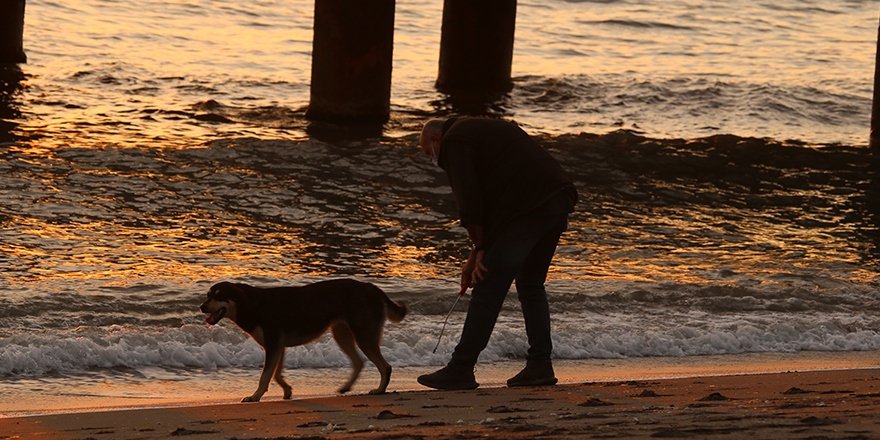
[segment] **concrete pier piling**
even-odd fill
[[[25,13],[25,0],[0,0],[0,63],[6,64],[17,63],[26,63],[26,56],[23,47],[24,15]]]
[[[318,121],[349,123],[383,123],[389,120],[395,1],[391,0],[350,1],[346,0],[315,0],[315,6],[310,101],[305,117]]]
[[[444,0],[439,61],[439,72],[435,87],[440,91],[446,93],[506,93],[512,89],[511,70],[513,54],[516,11],[516,0]]]

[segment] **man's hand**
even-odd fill
[[[475,245],[470,252],[469,258],[462,271],[461,282],[463,287],[469,281],[470,285],[475,285],[477,282],[482,281],[488,271],[482,262],[485,253],[485,249],[483,249],[484,239],[483,227],[478,224],[469,224],[465,225],[470,241]]]
[[[467,262],[462,270],[461,281],[462,287],[466,284],[474,285],[478,282],[483,280],[488,271],[482,261],[486,250],[473,250],[471,251]]]

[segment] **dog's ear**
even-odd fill
[[[231,296],[242,292],[240,288],[236,284],[228,282],[221,282],[212,286],[209,290],[207,294],[208,299],[212,300],[223,301],[228,300]]]
[[[227,296],[226,292],[230,283],[226,282],[221,282],[212,286],[207,293],[207,298],[210,300],[223,300],[225,296]]]

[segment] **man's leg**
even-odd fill
[[[549,307],[546,291],[544,286],[549,268],[561,235],[567,229],[567,215],[562,215],[550,221],[553,226],[538,242],[528,256],[516,278],[516,287],[519,300],[521,304],[529,345],[527,360],[541,362],[550,360],[552,348],[550,316]]]
[[[447,366],[433,373],[420,376],[417,381],[423,385],[434,388],[451,390],[466,389],[473,389],[479,386],[474,377],[474,367],[480,353],[487,345],[503,303],[516,272],[508,266],[518,266],[515,260],[524,260],[526,252],[505,253],[501,249],[512,250],[509,245],[496,247],[494,242],[492,247],[485,253],[483,262],[487,269],[485,278],[474,285],[464,325],[460,339]]]
[[[483,262],[487,269],[485,278],[474,286],[466,319],[460,341],[453,354],[451,363],[464,368],[473,368],[481,351],[487,346],[505,298],[513,281],[527,265],[536,266],[529,269],[529,280],[540,277],[540,287],[543,291],[543,280],[546,275],[547,267],[543,267],[543,276],[538,273],[545,259],[548,267],[561,231],[557,233],[558,223],[553,217],[527,217],[513,222],[501,231],[484,256]],[[548,316],[547,331],[549,339],[549,310],[544,296],[544,307]],[[534,299],[540,304],[541,297]]]
[[[505,298],[514,279],[535,246],[548,231],[536,228],[535,219],[527,218],[515,221],[501,231],[485,254],[483,262],[487,269],[486,277],[473,287],[467,314],[460,340],[447,367],[431,374],[421,376],[417,379],[422,385],[443,389],[472,389],[478,386],[474,379],[473,370],[481,351],[487,346]]]
[[[560,237],[567,227],[567,215],[546,218],[548,222],[553,225],[535,246],[529,255],[516,279],[516,286],[526,327],[529,345],[526,368],[508,381],[508,386],[540,386],[553,385],[557,382],[551,360],[552,344],[549,305],[544,285],[549,267]]]

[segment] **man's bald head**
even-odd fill
[[[440,146],[440,142],[443,132],[443,126],[446,120],[434,118],[427,121],[422,130],[420,138],[420,146],[425,153],[426,154],[434,158],[439,158]]]

